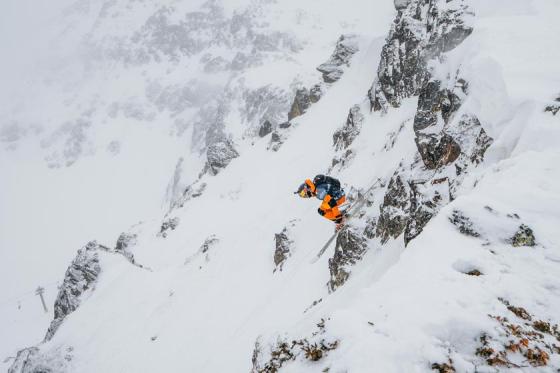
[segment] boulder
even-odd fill
[[[511,239],[511,243],[514,247],[518,247],[525,246],[532,247],[536,245],[535,237],[532,229],[526,225],[522,224]]]

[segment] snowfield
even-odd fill
[[[105,1],[59,1],[37,15],[31,2],[9,1],[1,21],[5,32],[18,32],[20,43],[0,35],[6,53],[0,69],[4,82],[0,115],[0,330],[0,365],[9,372],[367,372],[557,372],[560,368],[560,135],[560,27],[557,22],[560,4],[553,0],[504,0],[314,1]],[[340,179],[350,199],[365,198],[365,206],[317,261],[314,257],[333,232],[333,224],[316,214],[320,201],[299,199],[293,193],[301,182],[321,172]],[[44,285],[49,313],[44,313],[34,289]],[[35,33],[21,28],[16,20],[33,15]],[[326,62],[336,80],[328,82],[316,68]]]

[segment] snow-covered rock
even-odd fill
[[[292,253],[294,246],[294,242],[291,236],[293,235],[292,230],[296,223],[296,221],[290,221],[286,227],[284,227],[280,233],[275,233],[274,238],[275,243],[274,258],[273,256],[275,268],[274,271],[278,270],[282,271],[282,269],[286,261]]]
[[[97,242],[91,241],[83,248],[79,250],[76,256],[68,268],[54,305],[54,319],[51,323],[45,337],[45,341],[51,340],[57,330],[68,315],[73,312],[79,307],[86,292],[93,290],[101,272],[101,267],[99,261],[99,253],[102,248]]]
[[[353,141],[359,134],[364,120],[364,116],[361,112],[361,107],[358,105],[354,105],[350,110],[344,126],[342,127],[333,134],[333,142],[335,150],[339,150],[346,149],[351,145]]]
[[[339,80],[344,72],[344,67],[349,65],[352,57],[359,49],[356,40],[356,35],[341,35],[337,42],[333,53],[328,60],[317,67],[317,70],[323,74],[322,76],[325,83],[333,83]]]
[[[316,85],[309,90],[304,87],[297,90],[290,110],[288,114],[288,121],[299,116],[303,115],[312,104],[317,102],[320,98],[322,93],[320,86]]]
[[[330,279],[328,283],[328,286],[331,291],[335,290],[346,282],[350,274],[349,267],[360,261],[368,248],[367,241],[363,236],[362,232],[357,228],[348,225],[342,229],[337,238],[334,256],[329,259],[329,263]]]
[[[219,141],[209,146],[207,152],[207,164],[206,168],[210,174],[215,175],[221,170],[227,166],[233,159],[239,157],[239,153],[235,149],[231,140],[223,140],[223,141]]]
[[[388,107],[399,107],[403,99],[419,94],[421,89],[429,75],[428,62],[453,49],[472,33],[472,28],[470,24],[471,13],[464,0],[453,0],[449,1],[437,0],[413,0],[407,3],[404,9],[405,2],[394,3],[399,9],[382,52],[381,59],[377,72],[377,77],[369,93],[370,102],[373,110],[377,111],[381,110],[386,111]]]

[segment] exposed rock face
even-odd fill
[[[125,233],[123,232],[118,238],[115,248],[115,252],[119,253],[124,256],[133,264],[135,263],[134,255],[128,249],[136,245],[137,234],[133,234]]]
[[[531,247],[536,245],[535,237],[532,229],[523,223],[518,229],[514,236],[512,237],[511,242],[514,247],[528,246]]]
[[[277,373],[280,369],[291,361],[302,360],[307,360],[311,362],[316,362],[327,356],[329,352],[335,349],[340,345],[338,340],[328,341],[325,337],[326,332],[325,325],[325,319],[317,324],[318,330],[312,333],[312,337],[290,339],[291,341],[284,338],[279,338],[272,344],[267,347],[270,352],[264,352],[260,340],[255,341],[252,359],[252,368],[251,373]]]
[[[418,102],[418,107],[414,122],[414,129],[416,136],[416,144],[426,167],[432,169],[452,163],[457,159],[461,151],[459,146],[452,137],[443,131],[443,127],[448,124],[450,118],[459,108],[462,100],[454,93],[446,89],[440,89],[441,82],[436,80],[434,81],[429,81],[421,90]],[[438,133],[434,133],[434,127],[442,130]]]
[[[347,150],[341,153],[334,156],[331,163],[328,173],[332,173],[332,171],[336,168],[341,169],[348,165],[351,162],[355,155],[352,149],[347,149]]]
[[[207,184],[205,182],[201,182],[198,180],[193,183],[185,188],[181,197],[176,200],[172,205],[171,210],[178,207],[183,207],[186,202],[194,198],[200,197],[204,193]]]
[[[463,114],[456,122],[451,125],[445,127],[445,133],[452,137],[460,147],[461,152],[454,164],[457,178],[462,179],[466,170],[478,164],[483,161],[485,153],[492,143],[493,139],[487,135],[480,122],[476,116],[467,114]],[[451,189],[452,194],[454,193],[455,185]],[[459,183],[455,182],[456,186]]]
[[[345,236],[341,233],[340,240],[349,239],[343,244],[355,249],[341,250],[337,247],[335,256],[329,264],[331,275],[329,287],[332,291],[347,280],[349,273],[348,268],[364,255],[367,239],[379,239],[382,244],[402,236],[405,245],[419,235],[431,219],[440,209],[451,201],[468,170],[482,161],[485,153],[493,141],[487,135],[477,117],[460,108],[468,94],[468,83],[459,77],[459,72],[442,80],[432,78],[428,62],[431,67],[444,59],[443,53],[450,51],[462,42],[473,30],[467,23],[470,13],[462,0],[399,0],[394,2],[398,13],[383,49],[376,79],[369,93],[371,109],[385,111],[390,107],[399,107],[403,99],[418,95],[418,104],[413,126],[418,155],[413,159],[403,160],[389,182],[377,215],[369,214],[364,231]],[[333,137],[337,151],[350,151],[348,157],[352,156],[349,146],[360,131],[359,110],[352,109],[346,125],[335,133]],[[394,145],[398,135],[410,121],[405,121],[391,137],[383,150],[390,151]],[[332,168],[347,161],[346,154],[334,156]]]
[[[450,118],[461,106],[461,99],[458,94],[464,97],[466,93],[467,85],[463,79],[459,79],[454,86],[458,88],[457,93],[452,90],[442,88],[442,82],[438,80],[430,80],[424,86],[420,92],[417,110],[414,120],[414,132],[423,130],[427,128],[441,124],[442,119],[444,123],[448,123]]]
[[[349,66],[351,58],[358,50],[357,39],[355,35],[341,35],[336,44],[334,52],[326,62],[317,67],[317,70],[322,73],[324,82],[329,83],[333,83],[340,79],[344,71],[343,66]]]
[[[329,290],[333,291],[344,284],[350,276],[350,272],[348,268],[360,260],[361,260],[367,249],[367,241],[363,236],[361,231],[351,226],[347,225],[341,231],[338,235],[336,243],[335,253],[333,257],[329,259],[329,263],[330,279],[328,283]]]
[[[545,107],[545,112],[549,112],[553,115],[555,116],[560,110],[560,96],[559,96],[553,101],[555,102]]]
[[[350,110],[345,124],[342,128],[338,129],[333,135],[333,143],[336,151],[337,150],[347,149],[359,134],[361,129],[364,118],[359,105],[354,105]]]
[[[453,89],[441,88],[442,82],[435,80],[431,80],[422,88],[418,102],[418,108],[414,121],[415,141],[425,166],[429,169],[433,169],[453,163],[463,154],[463,159],[458,166],[462,169],[469,163],[478,163],[482,161],[485,152],[492,142],[491,138],[487,136],[478,119],[474,115],[462,114],[458,120],[455,116],[467,94],[467,83],[463,79],[453,80]]]
[[[430,169],[436,169],[440,164],[444,166],[453,162],[459,157],[461,150],[459,146],[452,137],[446,134],[442,134],[441,136],[435,135],[429,135],[419,134],[415,140],[425,166]]]
[[[323,95],[324,91],[323,86],[320,84],[315,84],[310,90],[310,99],[311,103],[315,103],[318,102]]]
[[[207,152],[207,164],[206,168],[212,175],[216,175],[221,170],[225,168],[231,161],[239,156],[239,153],[235,149],[232,142],[228,140],[222,140],[214,143],[208,147]]]
[[[47,354],[42,353],[38,347],[31,347],[19,351],[11,367],[8,369],[8,373],[63,373],[69,371],[68,366],[72,359],[72,355],[73,347],[68,347],[64,348],[60,347]]]
[[[271,138],[267,148],[268,150],[277,151],[278,151],[282,144],[283,144],[284,140],[283,136],[277,131],[274,131],[271,136]]]
[[[455,115],[466,95],[464,89],[466,82],[460,80],[451,85],[452,89],[441,89],[442,83],[435,81],[428,82],[424,87],[418,101],[418,109],[414,122],[415,140],[421,161],[413,161],[400,167],[390,181],[380,212],[376,228],[376,234],[384,244],[390,237],[394,239],[404,232],[405,245],[419,235],[426,224],[441,208],[452,200],[468,169],[475,166],[482,161],[487,148],[491,145],[492,139],[487,136],[480,122],[475,116],[464,113],[459,117]]]
[[[441,0],[418,0],[402,1],[395,1],[395,6],[399,11],[390,32],[385,45],[382,50],[381,59],[378,69],[377,78],[369,92],[369,96],[372,109],[376,111],[382,110],[386,111],[389,106],[399,107],[402,99],[419,94],[421,89],[429,75],[427,62],[454,48],[470,35],[472,29],[465,20],[470,13],[462,0],[453,0],[445,2]]]
[[[417,181],[409,183],[410,189],[410,204],[409,215],[404,233],[404,239],[405,245],[420,234],[425,226],[432,217],[436,215],[440,208],[450,202],[448,180],[438,180],[437,184],[433,181],[429,182]]]
[[[360,133],[364,120],[364,116],[360,105],[354,105],[350,110],[344,125],[333,134],[333,144],[337,153],[335,155],[332,160],[329,170],[330,173],[336,168],[340,170],[349,164],[354,157],[355,154],[353,150],[349,148],[353,141]]]
[[[267,135],[272,132],[273,128],[271,121],[265,120],[259,129],[258,135],[260,136],[258,137],[263,137]]]
[[[451,360],[449,362],[445,363],[433,363],[431,366],[432,371],[434,370],[438,372],[439,373],[455,373],[456,371]]]
[[[408,218],[407,213],[410,209],[410,196],[411,192],[410,187],[400,174],[395,174],[390,181],[380,209],[380,215],[376,227],[376,235],[381,238],[382,243],[387,242],[389,238],[397,238],[405,229]]]
[[[38,354],[39,350],[37,347],[31,347],[18,351],[16,358],[13,363],[11,367],[9,368],[8,373],[29,373],[33,372],[34,368],[32,369],[26,368],[29,366],[34,366],[33,361],[36,355]],[[47,369],[46,372],[50,372]]]
[[[175,218],[171,218],[164,221],[163,222],[161,226],[160,231],[158,234],[159,235],[165,238],[166,238],[169,230],[171,230],[171,231],[176,229],[180,222],[180,221],[179,217],[173,217]]]
[[[404,9],[408,6],[411,1],[412,0],[394,0],[394,3],[395,9],[399,10],[399,11]]]
[[[99,244],[95,241],[91,241],[78,251],[75,257],[67,269],[54,304],[54,318],[51,322],[44,338],[43,343],[51,340],[68,315],[77,310],[89,292],[93,292],[102,272],[100,260],[101,255],[121,254],[130,262],[138,267],[143,268],[141,265],[135,264],[133,256],[128,249],[135,245],[136,235],[123,232],[118,238],[115,248],[110,248]],[[15,361],[7,372],[12,373],[61,373],[67,371],[68,362],[72,360],[72,347],[60,345],[51,349],[46,353],[41,351],[41,344],[18,351]]]
[[[281,271],[286,260],[291,255],[291,251],[293,247],[294,242],[291,236],[291,230],[296,224],[297,220],[291,220],[287,226],[283,228],[281,232],[275,234],[275,244],[274,261],[275,267],[274,271],[279,270]]]
[[[473,237],[480,237],[480,235],[475,228],[471,220],[467,217],[459,210],[453,210],[451,218],[450,216],[449,221],[457,227],[461,233]]]
[[[197,265],[201,269],[206,264],[210,262],[210,258],[211,252],[216,246],[220,241],[218,237],[214,235],[210,235],[210,236],[206,238],[197,251],[186,259],[184,263],[186,265]]]
[[[288,114],[288,122],[294,118],[304,114],[311,105],[311,104],[315,103],[320,99],[322,92],[320,86],[316,85],[310,90],[304,87],[297,90],[290,110]]]
[[[202,245],[201,244],[200,251],[202,253],[208,253],[211,248],[219,242],[219,240],[215,235],[209,236],[211,237],[206,238]]]
[[[525,308],[512,305],[506,300],[499,298],[509,312],[504,315],[487,315],[493,322],[492,329],[480,335],[478,348],[476,348],[476,354],[481,360],[478,366],[485,370],[487,365],[496,371],[508,370],[510,368],[520,368],[516,363],[521,358],[525,367],[530,370],[539,371],[552,371],[556,370],[554,362],[558,360],[560,349],[557,344],[560,339],[560,328],[549,319],[545,320],[530,313]]]
[[[79,307],[84,293],[93,288],[101,272],[101,267],[99,263],[99,251],[103,250],[97,242],[93,241],[88,243],[85,247],[79,250],[76,256],[68,268],[66,272],[62,286],[61,286],[54,305],[54,318],[49,327],[45,337],[45,342],[51,339],[67,315],[73,312]]]

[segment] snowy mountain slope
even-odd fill
[[[553,371],[560,366],[558,346],[558,259],[558,176],[558,117],[545,110],[558,93],[557,67],[540,62],[558,60],[558,51],[547,46],[556,41],[553,1],[508,2],[508,12],[501,12],[501,3],[400,1],[396,25],[385,42],[386,24],[365,39],[346,72],[301,116],[293,119],[277,152],[269,150],[269,137],[236,142],[239,155],[215,175],[202,175],[199,183],[206,183],[200,196],[184,200],[183,206],[160,212],[160,218],[130,228],[136,238],[114,250],[91,248],[99,257],[101,270],[93,285],[76,297],[78,308],[65,317],[54,336],[35,350],[24,350],[11,368],[15,373],[48,366],[55,371],[250,371],[326,371],[341,372],[384,371],[492,371],[498,369]],[[316,215],[318,201],[298,200],[290,193],[304,178],[329,170],[343,181],[350,196],[381,179],[362,215],[341,232],[337,243],[314,265],[309,262],[332,231],[332,225]],[[387,98],[390,91],[403,95],[379,111],[368,111],[376,104],[365,96],[373,82]],[[281,270],[273,262],[278,235],[285,227],[286,249]],[[402,55],[390,47],[409,43],[414,36],[417,45]],[[379,58],[393,53],[385,81]],[[407,59],[416,52],[432,54],[436,47],[435,60]],[[421,77],[418,88],[397,84],[408,81],[410,74]],[[395,16],[391,2],[385,4],[387,20]],[[117,253],[132,253],[137,267]],[[457,27],[471,31],[455,39]],[[531,28],[520,34],[517,21]],[[393,67],[404,61],[403,75]],[[515,49],[507,41],[516,34]],[[449,40],[460,41],[446,48]]]
[[[263,120],[270,120],[274,126],[285,120],[297,86],[321,82],[321,74],[314,68],[327,60],[341,34],[356,34],[367,44],[371,35],[381,35],[385,27],[374,28],[384,13],[373,12],[373,4],[356,2],[355,7],[340,10],[335,2],[312,2],[308,4],[260,2],[167,2],[61,1],[42,9],[32,2],[9,2],[4,13],[2,44],[7,57],[2,60],[1,155],[0,219],[1,283],[13,285],[3,289],[5,330],[21,339],[2,340],[2,356],[14,355],[17,347],[40,340],[36,330],[47,327],[49,316],[44,317],[33,292],[38,284],[45,286],[48,301],[52,304],[63,272],[78,247],[92,238],[109,243],[135,222],[160,216],[191,182],[196,180],[206,161],[206,147],[227,121],[224,133],[242,147],[253,140]],[[166,40],[169,55],[132,62],[131,58],[146,49],[164,47],[155,37],[158,31],[164,39],[169,33],[166,27],[198,40],[194,51],[182,49],[182,38]],[[194,31],[186,20],[202,23]],[[220,40],[208,39],[204,32],[221,36]],[[390,22],[390,5],[386,7],[385,22]],[[30,26],[22,27],[21,19],[29,19]],[[21,37],[20,43],[13,42],[12,35]],[[369,14],[368,18],[358,17],[358,13]],[[19,299],[24,311],[17,308]]]

